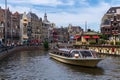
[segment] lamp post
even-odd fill
[[[12,29],[13,25],[12,16],[11,14],[11,44],[13,39],[12,31],[14,31]]]
[[[5,37],[4,42],[5,40],[5,44],[7,47],[7,0],[5,0]]]

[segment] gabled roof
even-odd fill
[[[20,14],[16,11],[13,15],[18,15]]]
[[[116,13],[117,11],[115,10],[120,9],[120,7],[112,7],[106,12],[109,13]]]
[[[102,35],[100,33],[91,31],[87,31],[89,32],[84,32],[83,35]]]
[[[35,13],[29,12],[27,15],[28,18],[35,19],[39,19],[37,15]]]

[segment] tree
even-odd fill
[[[108,36],[104,34],[103,34],[99,36],[102,38],[100,39],[107,40],[108,40]]]
[[[49,49],[49,46],[48,41],[45,41],[44,43],[44,47],[45,49]]]

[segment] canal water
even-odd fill
[[[70,65],[59,62],[49,57],[48,52],[50,51],[43,51],[37,50],[39,51],[30,51],[16,52],[16,53],[11,55],[7,58],[1,61],[0,62],[0,80],[34,80],[120,80],[120,58],[118,57],[111,57],[106,56],[104,60],[99,63],[96,68],[89,68],[77,66]]]

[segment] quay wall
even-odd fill
[[[2,52],[0,52],[0,60],[1,60],[6,57],[10,55],[11,54],[13,54],[19,51],[25,51],[30,50],[28,51],[33,50],[43,50],[45,49],[41,46],[17,46],[19,47],[15,47],[11,49],[8,49]]]

